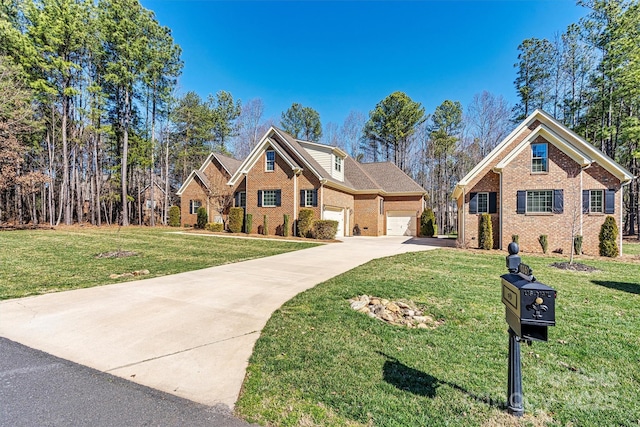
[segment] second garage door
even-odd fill
[[[398,211],[396,212],[391,211],[387,213],[387,221],[386,234],[390,236],[416,236],[416,219],[415,212]]]

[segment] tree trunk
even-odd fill
[[[127,178],[128,134],[131,110],[130,105],[130,95],[129,88],[125,88],[124,120],[123,133],[123,148],[121,162],[121,187],[122,219],[122,226],[129,226],[128,201],[127,183],[128,177]]]

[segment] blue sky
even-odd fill
[[[283,1],[141,0],[143,6],[155,12],[160,23],[172,29],[174,40],[182,47],[185,66],[179,84],[179,92],[195,91],[203,97],[224,89],[243,101],[258,97],[265,103],[265,118],[272,117],[279,123],[281,113],[295,101],[319,111],[323,125],[330,121],[341,125],[351,109],[367,114],[380,101],[395,90],[403,91],[431,112],[446,99],[460,101],[465,108],[476,93],[486,90],[502,96],[513,105],[517,100],[513,82],[516,76],[517,46],[525,37],[552,38],[588,12],[571,0],[431,1],[390,2],[384,1]]]

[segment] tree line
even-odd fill
[[[0,221],[59,224],[75,222],[141,224],[166,223],[168,207],[176,201],[172,196],[193,169],[198,168],[212,150],[243,160],[271,125],[278,125],[296,137],[339,146],[360,162],[392,161],[424,187],[441,231],[455,231],[455,205],[449,197],[456,182],[495,147],[515,125],[536,108],[542,108],[638,176],[640,125],[638,121],[640,61],[639,11],[637,1],[579,1],[589,14],[552,40],[529,38],[518,46],[515,87],[519,103],[510,107],[503,97],[485,91],[475,95],[466,109],[458,101],[446,100],[430,113],[403,92],[394,92],[382,100],[367,115],[352,110],[342,123],[322,123],[315,109],[295,103],[278,120],[264,117],[264,103],[259,97],[242,103],[223,89],[205,99],[194,92],[176,95],[176,83],[182,69],[181,48],[173,41],[170,29],[160,25],[153,14],[134,0],[13,0],[0,5],[0,86],[5,94],[0,109]],[[639,185],[636,179],[625,197],[625,233],[633,234],[637,224]],[[144,199],[157,200],[156,190],[161,193],[160,217],[144,209]]]

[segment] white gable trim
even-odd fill
[[[267,147],[271,147],[291,168],[295,172],[300,170],[299,166],[292,163],[289,156],[279,147],[279,144],[274,142],[270,137],[271,133],[276,131],[272,126],[269,130],[248,156],[243,162],[235,173],[231,177],[228,183],[231,186],[235,185],[241,177],[250,171],[258,161],[263,153],[267,151]]]
[[[194,179],[197,175],[197,170],[192,170],[192,171],[188,177],[180,188],[176,193],[177,196],[181,196],[182,194]],[[204,182],[202,183],[206,186]]]
[[[593,163],[593,159],[590,158],[560,137],[545,125],[541,124],[537,128],[494,167],[494,171],[499,172],[503,169],[534,141],[538,136],[542,136],[547,141],[557,147],[572,159],[578,163],[581,167],[585,167]]]
[[[201,172],[205,172],[205,171],[208,166],[212,161],[214,157],[217,161],[227,173],[230,177],[232,175],[231,171],[228,170],[224,164],[218,157],[215,153],[210,153],[206,160],[204,162],[199,169]]]
[[[579,153],[586,158],[590,158],[591,162],[596,162],[620,180],[623,185],[634,178],[630,172],[589,143],[553,118],[542,110],[538,109],[531,114],[483,159],[461,180],[457,184],[453,192],[452,196],[455,200],[462,194],[465,187],[500,154],[532,123],[536,120],[540,121],[542,125],[532,132],[535,133],[543,126],[552,134],[557,141],[562,141],[562,145],[566,147],[573,146],[574,155]],[[572,155],[564,150],[566,154],[571,156]],[[557,143],[558,148],[562,149]]]
[[[303,162],[308,169],[311,170],[314,175],[320,180],[324,179],[322,175],[311,165],[307,162],[302,153],[299,153],[287,140],[276,128],[272,128],[274,131],[280,138],[283,142],[285,144],[294,152],[298,153],[299,160]]]

